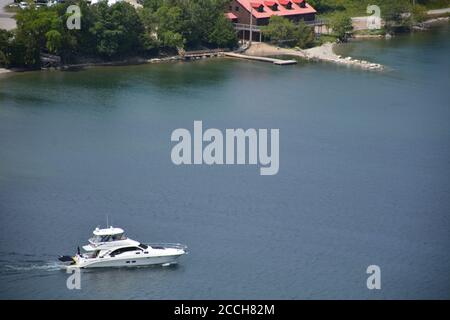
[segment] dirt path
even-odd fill
[[[442,8],[444,9],[439,9],[431,10],[427,11],[427,14],[430,15],[442,15],[448,13],[450,13],[450,8]]]
[[[12,0],[0,0],[0,29],[12,30],[12,29],[16,28],[16,22],[14,18],[13,19],[14,14],[5,11],[4,7],[9,4],[13,2]]]

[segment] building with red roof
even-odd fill
[[[315,19],[316,10],[304,0],[232,0],[231,4],[230,4],[228,13],[226,14],[229,19],[236,23],[246,24],[250,24],[250,15],[252,15],[252,24],[256,26],[259,25],[267,25],[271,16],[276,15],[285,17],[296,22],[301,21],[299,20],[311,21]]]

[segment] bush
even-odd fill
[[[332,30],[334,35],[340,40],[342,41],[346,41],[348,33],[349,33],[353,30],[352,21],[350,17],[347,14],[343,13],[339,13],[334,15],[331,19],[330,26]]]
[[[10,32],[6,30],[2,29],[0,29],[0,67],[9,67],[11,63],[11,46],[13,34]]]
[[[426,20],[428,16],[426,7],[425,7],[421,5],[415,5],[412,9],[412,17],[413,23],[420,23]]]
[[[211,33],[209,35],[209,41],[214,44],[218,47],[225,48],[232,48],[237,45],[238,41],[235,30],[230,21],[222,14],[215,23]]]
[[[311,46],[314,42],[314,32],[312,28],[308,26],[303,22],[296,24],[290,20],[283,17],[277,16],[272,16],[269,21],[268,25],[261,28],[263,35],[269,39],[273,43],[280,45],[286,45],[292,47],[297,46],[301,48],[306,48]]]
[[[411,5],[409,1],[401,0],[395,1],[383,0],[380,6],[381,12],[382,17],[385,22],[385,27],[388,32],[392,32],[396,29],[401,28],[409,28],[411,24],[410,18],[406,14],[411,11]]]

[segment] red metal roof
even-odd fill
[[[253,8],[258,9],[261,5],[262,7],[262,3],[256,2],[250,2],[250,4]]]
[[[304,0],[292,0],[289,2],[294,2],[291,9],[286,9],[288,8],[282,6],[278,6],[278,10],[276,11],[271,10],[270,6],[265,5],[265,3],[255,1],[247,0],[235,0],[238,2],[249,12],[252,12],[252,15],[256,18],[269,18],[273,15],[283,16],[298,15],[316,13],[316,10],[312,6],[305,2],[305,8],[299,6],[300,3],[304,2]],[[284,4],[280,2],[284,1],[282,0],[264,1],[267,2],[273,2],[276,4]],[[261,6],[263,6],[263,10],[262,12],[255,10]]]
[[[234,14],[230,12],[226,12],[228,13],[225,13],[225,15],[228,19],[232,20],[237,19],[237,16]]]

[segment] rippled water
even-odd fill
[[[0,298],[165,298],[169,299],[216,298],[450,298],[449,220],[450,192],[449,28],[431,33],[408,35],[393,39],[352,43],[340,48],[345,54],[384,64],[390,68],[384,73],[368,72],[327,64],[311,63],[282,67],[263,63],[218,59],[183,63],[91,69],[79,72],[35,72],[0,76]],[[280,172],[274,176],[260,176],[256,166],[174,166],[170,159],[170,133],[177,128],[192,128],[193,120],[203,120],[204,127],[225,128],[280,128]],[[60,254],[70,254],[86,241],[95,225],[104,225],[107,214],[112,224],[125,228],[129,236],[144,242],[180,242],[189,245],[190,252],[176,267],[88,270],[82,272],[82,290],[67,290],[66,285],[67,274],[60,270],[55,258]],[[366,289],[366,267],[372,264],[380,265],[382,272],[382,291]]]

